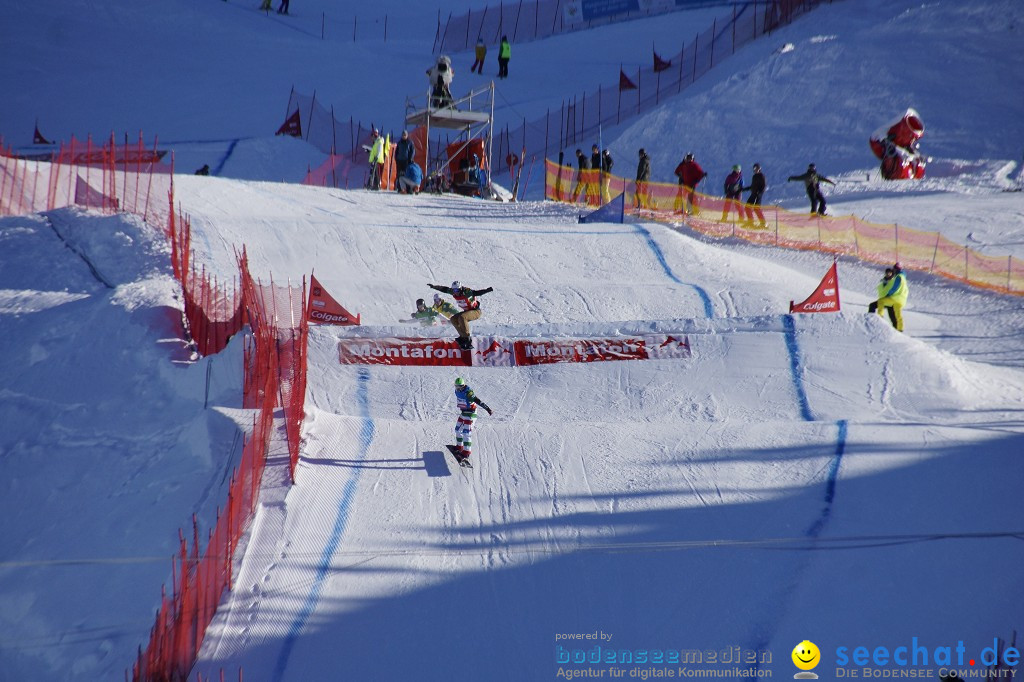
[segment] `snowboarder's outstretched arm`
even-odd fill
[[[493,415],[493,410],[485,403],[477,397],[475,401],[478,405],[487,411],[489,415]]]
[[[454,291],[449,287],[441,285],[429,284],[428,282],[428,287],[435,290],[451,295]]]
[[[493,287],[487,287],[489,288],[478,290],[469,290],[471,296],[480,296],[489,293],[493,292]]]

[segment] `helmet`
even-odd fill
[[[434,296],[433,300],[435,304],[439,304],[442,303],[443,299],[441,298],[440,294],[435,293]]]
[[[466,384],[465,380],[461,377],[457,377],[455,380],[455,385],[461,387],[461,386],[465,386]]]
[[[733,171],[741,171],[741,166],[737,164],[738,165],[733,165],[732,168]]]
[[[753,167],[754,170],[759,170],[761,169],[761,165],[758,163],[754,163],[752,167]]]
[[[640,148],[639,151],[639,155],[643,155],[646,154],[645,150],[644,148]]]
[[[684,159],[686,161],[691,161],[694,159],[694,155],[691,153],[687,153]]]
[[[892,271],[893,269],[894,273],[898,274],[903,271],[902,270],[901,263],[897,262],[892,266]]]
[[[417,308],[421,307],[425,305],[425,301],[421,298],[422,299],[417,299],[416,304]]]
[[[816,167],[814,163],[810,163],[808,167],[808,170],[815,170],[816,168]]]
[[[451,287],[453,291],[461,289],[461,283],[457,280],[452,282]]]

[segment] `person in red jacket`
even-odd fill
[[[700,211],[696,203],[695,194],[695,187],[707,174],[700,165],[696,162],[692,153],[688,153],[680,164],[675,168],[675,173],[679,180],[679,190],[675,204],[675,210],[678,214],[683,212],[683,202],[684,190],[686,195],[686,213],[693,215],[698,215]]]

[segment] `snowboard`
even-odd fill
[[[469,468],[473,468],[471,463],[465,458],[458,454],[457,453],[456,446],[452,445],[446,445],[445,447],[450,451],[458,463],[460,467]]]

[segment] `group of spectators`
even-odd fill
[[[723,193],[726,200],[720,220],[727,220],[731,211],[735,210],[740,220],[756,228],[766,228],[766,222],[761,206],[767,185],[761,163],[753,163],[750,184],[745,184],[741,165],[734,165],[724,180]],[[589,160],[580,149],[576,149],[577,179],[570,197],[575,204],[583,193],[587,201],[600,195],[603,204],[608,202],[612,158],[609,150],[600,151],[595,143]],[[701,211],[696,196],[696,187],[709,175],[689,152],[674,170],[679,186],[673,210],[678,214],[699,215]],[[788,181],[803,181],[811,204],[810,211],[818,215],[825,215],[827,204],[820,183],[836,184],[832,180],[818,173],[815,164],[811,163],[803,174],[788,176]],[[651,158],[644,148],[638,151],[639,157],[635,179],[635,207],[642,209],[652,208],[653,204],[649,185],[651,176]],[[591,187],[589,170],[600,170],[599,190]],[[749,192],[746,201],[742,200],[742,192]]]

